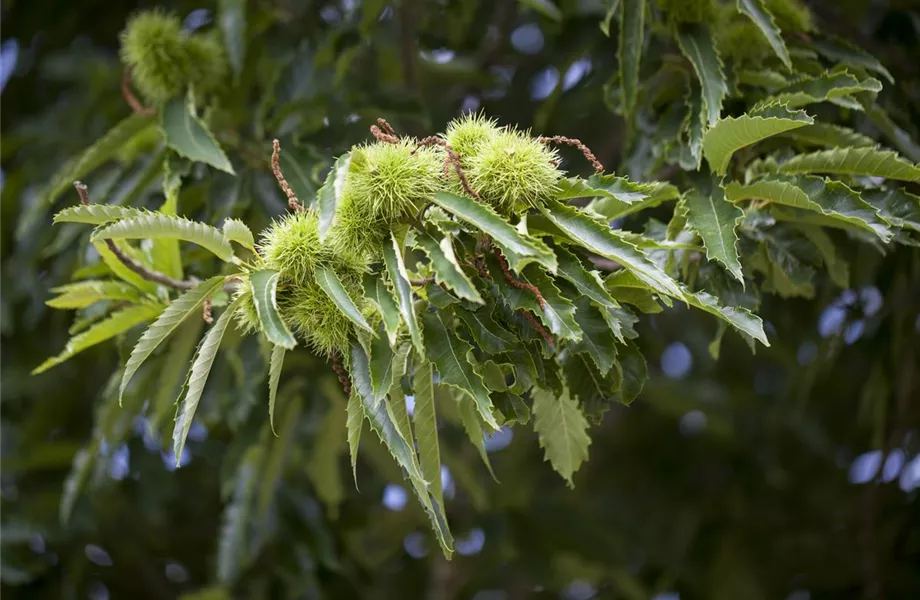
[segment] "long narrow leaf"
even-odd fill
[[[232,261],[234,257],[232,248],[226,237],[217,229],[208,225],[179,217],[155,213],[151,213],[145,216],[121,220],[103,227],[94,234],[94,239],[151,239],[162,238],[183,240],[202,246],[226,262]]]
[[[296,340],[288,327],[279,314],[276,295],[280,272],[266,269],[253,272],[250,276],[250,285],[257,314],[263,331],[270,342],[285,349],[293,349],[296,345]]]

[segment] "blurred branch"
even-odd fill
[[[121,87],[122,94],[125,100],[135,113],[142,115],[152,115],[156,113],[156,109],[151,107],[145,107],[134,94],[131,88],[131,69],[125,68],[123,72]]]

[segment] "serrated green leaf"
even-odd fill
[[[182,177],[190,168],[190,164],[186,161],[179,162],[180,166],[176,168],[172,163],[181,160],[174,154],[166,154],[162,163],[163,167],[163,190],[165,199],[160,208],[160,212],[167,215],[176,216],[178,212],[179,191]],[[183,269],[179,239],[158,238],[154,240],[151,252],[151,259],[154,269],[176,279],[183,279]]]
[[[391,293],[387,288],[382,276],[376,275],[367,275],[364,280],[365,294],[368,299],[376,305],[380,312],[387,336],[391,347],[396,345],[400,321],[400,314],[399,309]]]
[[[620,0],[621,10],[618,55],[619,64],[620,86],[624,111],[627,116],[633,114],[638,94],[640,65],[644,43],[646,6],[646,0]]]
[[[535,388],[532,393],[533,400],[534,430],[539,436],[540,445],[545,450],[545,460],[549,460],[554,469],[565,479],[570,487],[574,487],[572,476],[588,457],[588,450],[591,440],[587,434],[588,424],[574,399],[570,395],[567,389],[559,396],[554,392],[540,388]]]
[[[228,218],[223,222],[222,231],[224,235],[229,241],[236,242],[255,253],[255,240],[252,231],[240,219]]]
[[[514,270],[519,272],[530,262],[537,262],[552,272],[556,270],[556,259],[551,249],[541,241],[522,234],[490,207],[471,198],[438,191],[432,200],[443,209],[477,228],[491,237],[502,250]]]
[[[205,224],[180,217],[156,213],[150,213],[144,216],[125,219],[103,226],[94,233],[94,239],[156,239],[161,238],[182,240],[194,243],[208,250],[225,262],[231,262],[234,258],[232,247],[226,237],[217,229]]]
[[[605,175],[594,174],[587,179],[577,178],[562,178],[557,185],[557,192],[555,196],[557,200],[565,200],[579,198],[592,198],[596,197],[611,198],[629,204],[647,199],[655,186],[650,184],[631,182],[626,178],[609,174]]]
[[[279,314],[276,295],[280,272],[268,269],[253,272],[250,276],[250,284],[252,296],[262,330],[270,342],[285,349],[293,349],[296,345],[296,340],[288,327]]]
[[[498,354],[506,352],[519,343],[517,337],[499,325],[493,319],[488,306],[475,311],[469,311],[458,307],[454,312],[467,327],[471,333],[473,339],[483,352],[490,354]]]
[[[46,360],[32,371],[32,375],[37,375],[65,361],[84,350],[125,332],[137,325],[154,318],[163,311],[163,306],[155,303],[146,303],[128,307],[112,313],[106,318],[70,339],[61,353],[56,356]]]
[[[264,453],[260,445],[253,445],[248,448],[236,470],[234,490],[230,501],[224,510],[223,521],[219,535],[217,558],[217,580],[227,584],[233,583],[242,569],[248,555],[247,532],[251,523],[255,497],[259,486],[259,473]]]
[[[769,342],[764,332],[762,320],[747,309],[742,307],[725,306],[721,305],[716,297],[704,291],[692,292],[685,290],[684,296],[690,305],[718,317],[741,333],[759,341],[765,346],[770,347]]]
[[[841,182],[810,176],[792,177],[775,176],[763,178],[747,185],[734,182],[725,187],[729,202],[739,202],[749,198],[816,212],[835,220],[869,232],[877,236],[884,242],[890,241],[893,235],[887,223],[880,217],[876,208],[862,200],[859,194]]]
[[[898,187],[885,190],[866,190],[861,193],[862,198],[879,211],[880,216],[896,227],[910,229],[920,233],[920,197],[909,193]]]
[[[269,423],[273,433],[275,432],[274,427],[274,413],[279,383],[286,351],[285,347],[278,345],[272,345],[271,355],[269,365]]]
[[[374,335],[374,332],[336,274],[330,267],[322,266],[316,266],[315,275],[317,283],[335,304],[342,313],[353,323],[360,328]]]
[[[853,95],[857,93],[866,91],[876,93],[880,91],[882,87],[880,82],[873,78],[868,78],[862,81],[845,71],[828,71],[817,77],[806,77],[776,91],[775,94],[762,101],[759,106],[771,104],[781,104],[791,108],[822,102]]]
[[[218,349],[235,311],[241,302],[241,297],[231,303],[220,317],[205,335],[200,345],[196,356],[192,364],[186,388],[186,393],[180,404],[173,434],[173,450],[178,467],[181,461],[182,453],[209,374],[217,355]]]
[[[144,362],[175,330],[184,320],[201,308],[206,299],[223,285],[225,278],[221,276],[217,276],[200,283],[190,290],[172,302],[143,334],[135,346],[126,364],[119,391],[119,402],[123,396],[124,391],[133,376]]]
[[[453,550],[453,540],[443,516],[432,504],[427,484],[423,476],[414,450],[407,442],[393,421],[386,402],[376,403],[374,396],[370,376],[368,358],[360,344],[352,343],[351,360],[353,388],[352,394],[359,398],[363,411],[369,422],[372,430],[376,432],[381,441],[407,475],[415,493],[427,514],[444,552],[448,557]]]
[[[797,155],[779,165],[779,172],[795,174],[800,173],[822,173],[840,175],[856,175],[880,177],[911,182],[920,181],[920,166],[914,165],[900,157],[895,152],[874,147],[861,147],[857,148],[840,148]]]
[[[164,359],[159,368],[157,387],[151,404],[148,409],[147,428],[152,437],[159,438],[166,419],[175,415],[175,405],[185,383],[191,362],[201,336],[201,330],[204,324],[203,319],[190,319],[181,324],[169,343],[168,351],[164,353]]]
[[[587,270],[579,258],[564,248],[556,248],[555,250],[559,263],[558,275],[573,284],[579,293],[589,298],[593,301],[605,307],[614,307],[618,305],[610,295],[596,270]]]
[[[720,120],[703,135],[703,152],[712,169],[721,174],[725,174],[732,156],[738,150],[774,135],[811,124],[814,120],[803,111],[792,111],[780,105],[770,105],[737,117],[731,117]]]
[[[481,417],[490,427],[497,430],[499,427],[492,414],[492,405],[488,390],[481,376],[474,368],[469,356],[472,347],[454,334],[444,321],[444,316],[439,312],[426,312],[423,316],[426,332],[428,356],[437,369],[439,376],[439,383],[452,386],[472,398]]]
[[[420,467],[427,482],[429,492],[442,513],[444,512],[444,502],[441,478],[441,466],[438,425],[434,400],[433,371],[431,363],[425,362],[416,368],[413,388],[415,401],[413,417],[417,442]]]
[[[146,134],[148,129],[154,125],[152,116],[134,113],[117,124],[82,153],[79,158],[66,162],[52,177],[44,198],[45,204],[51,204],[64,192],[71,188],[74,182],[115,157],[122,148],[127,145],[136,137]]]
[[[611,197],[604,197],[593,200],[587,208],[610,221],[621,218],[640,211],[657,206],[666,201],[678,199],[679,195],[677,188],[670,184],[662,182],[652,184],[644,183],[640,185],[647,189],[648,197],[643,200],[626,203]]]
[[[59,295],[46,301],[47,306],[59,309],[77,309],[84,308],[100,301],[125,301],[131,303],[139,302],[141,297],[137,289],[127,284],[116,281],[97,281],[93,280],[73,283],[52,288],[52,292]]]
[[[92,244],[99,254],[102,261],[111,273],[143,292],[150,294],[156,294],[158,286],[153,282],[144,279],[130,269],[119,259],[111,252],[106,243],[100,242],[96,242]],[[114,242],[121,250],[130,256],[133,254],[133,248],[126,243],[121,244]]]
[[[335,220],[336,211],[344,189],[351,162],[351,156],[350,152],[338,157],[327,176],[324,184],[317,194],[318,231],[320,242],[324,241]]]
[[[812,41],[810,46],[820,54],[837,64],[865,69],[879,74],[886,78],[891,84],[895,82],[890,73],[879,60],[843,39],[834,37],[821,37]]]
[[[841,126],[823,123],[815,123],[779,134],[785,138],[789,138],[807,144],[831,148],[842,147],[861,147],[877,145],[874,140],[851,129]]]
[[[458,416],[460,417],[461,423],[470,441],[477,450],[482,461],[486,467],[494,481],[498,481],[485,448],[485,442],[484,433],[482,425],[482,419],[473,400],[469,397],[465,395],[455,395],[454,397],[457,403]]]
[[[762,0],[737,0],[737,7],[739,12],[748,16],[761,31],[776,54],[788,69],[792,68],[791,60],[780,30],[777,26],[772,15]]]
[[[615,396],[616,401],[626,406],[630,405],[641,392],[648,377],[646,360],[640,350],[632,341],[619,347],[617,358],[622,376],[621,386]]]
[[[54,215],[53,223],[80,223],[97,225],[128,218],[144,217],[152,215],[151,211],[129,207],[105,204],[91,204],[87,205],[79,204],[64,209]]]
[[[699,170],[702,160],[702,140],[706,127],[703,120],[703,104],[702,91],[698,85],[691,85],[688,90],[685,99],[688,111],[681,126],[680,166],[686,170]]]
[[[479,304],[484,303],[475,286],[460,266],[454,253],[451,236],[445,235],[438,240],[428,231],[417,231],[415,240],[428,256],[435,278],[436,284],[445,285],[461,298]]]
[[[403,256],[403,247],[391,233],[391,244],[384,244],[383,255],[384,261],[389,277],[395,288],[396,298],[400,313],[409,330],[410,336],[417,353],[421,356],[425,356],[425,348],[423,343],[408,275],[405,266]]]
[[[347,416],[346,425],[350,459],[356,489],[358,489],[357,476],[356,470],[357,466],[357,460],[364,415],[363,408],[360,396],[356,393],[352,393],[348,401],[346,409]]]
[[[692,64],[702,88],[703,104],[702,111],[704,124],[712,127],[720,118],[723,99],[728,94],[728,88],[722,68],[722,63],[715,46],[713,38],[707,26],[697,24],[681,28],[675,35],[682,52]]]
[[[373,393],[376,401],[380,402],[385,398],[394,382],[396,356],[385,336],[379,335],[370,342],[370,374]],[[405,360],[403,358],[403,367]]]
[[[603,257],[616,261],[654,289],[672,296],[679,297],[681,293],[676,282],[653,263],[634,245],[626,241],[613,230],[584,213],[556,202],[552,202],[541,208],[542,213],[567,234],[572,241]]]
[[[192,105],[184,98],[180,96],[168,102],[162,109],[161,125],[165,135],[168,146],[181,155],[193,161],[203,162],[232,175],[236,174],[231,164],[218,143],[202,121],[197,116]]]
[[[582,296],[576,300],[576,309],[575,318],[583,333],[581,341],[569,346],[572,352],[579,353],[586,353],[594,362],[602,375],[606,376],[612,367],[616,359],[617,353],[615,337],[602,313],[592,305],[591,301],[586,297]]]
[[[602,422],[603,415],[608,411],[616,400],[615,396],[619,389],[622,382],[622,376],[620,364],[616,361],[606,377],[599,372],[595,363],[585,353],[566,353],[560,357],[559,361],[566,379],[571,395],[579,400],[581,410],[587,419],[594,423]]]
[[[738,237],[735,231],[738,222],[743,215],[742,211],[726,199],[725,192],[717,181],[713,181],[712,190],[708,195],[695,191],[688,193],[684,198],[688,212],[687,216],[689,226],[700,235],[706,250],[707,257],[711,260],[716,260],[722,264],[734,278],[743,283],[744,279],[738,255]]]

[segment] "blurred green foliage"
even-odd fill
[[[121,410],[111,401],[136,335],[89,350],[38,378],[29,371],[63,347],[75,324],[70,314],[46,307],[50,289],[95,266],[85,227],[49,224],[53,210],[76,202],[69,188],[51,204],[46,197],[57,170],[130,113],[120,89],[119,34],[137,5],[10,1],[3,6],[2,217],[2,463],[0,535],[2,593],[21,598],[280,598],[293,597],[556,598],[908,598],[920,595],[920,357],[920,255],[914,246],[883,250],[835,233],[836,250],[848,273],[814,273],[811,298],[764,294],[759,309],[772,344],[752,355],[744,341],[730,333],[714,348],[715,320],[677,305],[642,319],[639,337],[651,377],[635,404],[612,408],[592,431],[590,455],[570,491],[544,461],[536,437],[522,427],[486,441],[497,484],[464,436],[459,415],[447,415],[441,445],[448,513],[457,543],[453,561],[445,561],[388,453],[365,431],[355,486],[348,471],[343,394],[328,364],[304,351],[287,355],[272,435],[265,406],[266,358],[257,340],[231,330],[212,373],[180,469],[170,454],[171,408],[203,324],[189,322],[138,377]],[[688,161],[679,144],[684,96],[693,82],[656,2],[645,4],[649,26],[635,91],[619,77],[617,19],[601,32],[611,3],[587,0],[256,2],[222,0],[214,4],[170,3],[187,28],[222,34],[233,83],[216,94],[210,125],[238,168],[236,177],[194,163],[184,177],[179,199],[183,214],[212,223],[239,216],[257,232],[287,208],[268,166],[273,136],[309,175],[298,179],[300,197],[314,194],[333,158],[367,137],[367,125],[380,115],[413,136],[437,131],[461,111],[482,108],[489,116],[542,133],[580,137],[606,164],[635,179],[669,180],[682,188],[706,184],[678,167]],[[810,3],[818,30],[845,38],[874,54],[893,76],[871,109],[822,103],[813,112],[897,149],[914,163],[920,111],[920,15],[911,2],[842,1]],[[159,139],[138,137],[85,178],[94,201],[154,207],[163,203]],[[639,232],[671,218],[670,205],[625,218],[623,227]],[[772,54],[739,52],[728,71],[732,85],[742,85],[743,62]],[[753,102],[729,95],[723,110],[737,116]],[[211,275],[194,250],[190,276]],[[561,150],[569,166],[580,169],[577,152]],[[790,47],[820,39],[787,37]]]

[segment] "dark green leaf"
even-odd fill
[[[250,276],[250,282],[253,299],[262,330],[270,342],[285,349],[293,349],[296,345],[296,341],[287,325],[279,315],[276,295],[280,272],[268,269],[253,272]]]
[[[235,174],[233,167],[218,143],[202,121],[195,115],[193,106],[182,97],[176,97],[165,105],[162,109],[161,123],[168,145],[179,154],[193,161],[203,162],[232,175]]]

